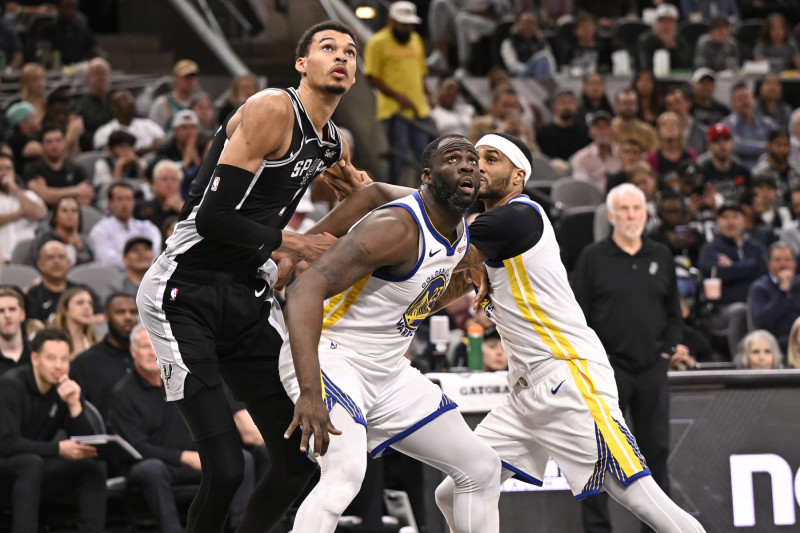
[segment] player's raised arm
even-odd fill
[[[329,441],[328,432],[339,434],[331,424],[326,407],[322,400],[319,360],[317,350],[322,329],[324,300],[347,289],[380,267],[396,267],[400,270],[411,270],[417,258],[419,232],[411,216],[399,209],[386,209],[373,214],[342,238],[289,287],[287,297],[288,304],[287,321],[294,365],[301,393],[295,405],[294,420],[287,430],[286,437],[299,426],[303,428],[301,451],[306,450],[310,432],[315,435],[314,455],[324,455]]]

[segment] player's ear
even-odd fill
[[[525,171],[522,169],[516,169],[514,174],[514,178],[512,183],[514,187],[520,186],[524,186],[525,178]]]
[[[432,176],[431,169],[429,168],[424,168],[422,172],[421,179],[424,184],[430,185],[432,182]]]
[[[295,68],[302,76],[305,76],[306,72],[306,67],[305,63],[306,59],[305,57],[300,57],[296,59]]]

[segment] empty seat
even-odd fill
[[[575,179],[570,177],[561,178],[554,182],[551,191],[551,198],[558,209],[566,209],[585,206],[595,207],[603,202],[603,194],[595,185],[588,181]]]
[[[35,239],[31,238],[32,239],[25,239],[18,241],[13,249],[10,262],[14,264],[31,265],[32,250]]]
[[[112,293],[120,282],[123,274],[115,268],[98,264],[88,264],[77,266],[70,270],[66,279],[75,283],[87,286],[95,292],[102,303]]]
[[[741,56],[743,60],[753,59],[753,53],[758,36],[764,23],[764,19],[746,19],[739,23],[734,31],[735,38],[739,44]]]
[[[38,270],[31,266],[22,264],[10,264],[2,267],[0,271],[0,283],[7,285],[13,285],[18,287],[24,289],[40,276]]]
[[[82,205],[81,208],[82,225],[81,230],[81,234],[88,235],[93,226],[105,217],[98,209],[90,206]]]
[[[608,219],[608,210],[606,204],[603,203],[597,206],[595,210],[594,225],[593,230],[594,236],[594,240],[597,241],[603,240],[609,236],[611,232],[611,225]]]
[[[531,179],[539,181],[544,181],[546,180],[553,181],[559,178],[559,176],[550,163],[549,159],[544,156],[534,154],[532,158],[531,171]]]
[[[95,165],[98,160],[109,156],[109,153],[101,150],[93,151],[84,152],[78,155],[75,160],[75,164],[80,167],[85,171],[89,181],[89,183],[94,184]]]

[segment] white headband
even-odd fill
[[[526,183],[532,172],[530,163],[521,150],[512,142],[505,138],[495,134],[486,134],[478,141],[475,146],[489,146],[498,150],[506,156],[516,168],[525,170],[524,183]]]

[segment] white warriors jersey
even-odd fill
[[[539,211],[543,220],[543,235],[537,244],[520,255],[503,261],[487,261],[486,265],[491,287],[490,300],[484,300],[486,313],[495,322],[509,361],[508,384],[513,384],[538,365],[554,358],[568,360],[588,360],[609,366],[603,345],[594,331],[587,325],[585,317],[571,289],[553,228],[542,207],[525,196],[518,196],[509,201],[528,204]]]
[[[445,290],[454,269],[467,252],[469,241],[467,225],[462,219],[458,240],[452,244],[434,228],[426,212],[418,192],[385,205],[377,209],[395,206],[406,209],[414,218],[420,230],[419,259],[409,273],[401,277],[388,275],[379,269],[361,280],[348,289],[325,301],[321,343],[330,342],[332,349],[339,345],[368,358],[371,362],[380,364],[401,361],[418,327],[430,313],[435,303]]]

